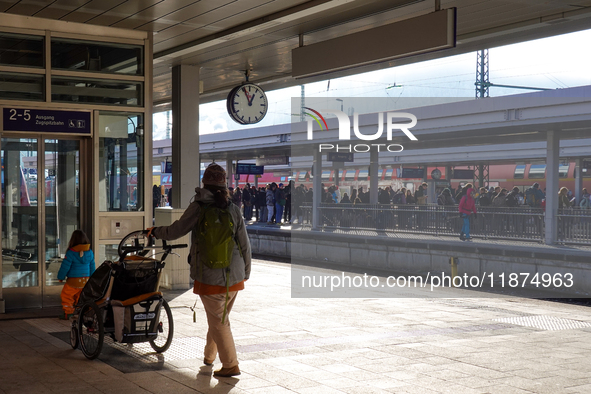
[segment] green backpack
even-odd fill
[[[230,211],[227,209],[222,209],[210,204],[204,204],[199,202],[201,209],[200,216],[197,224],[196,233],[197,249],[199,257],[200,276],[202,277],[203,269],[203,265],[211,269],[226,269],[226,300],[222,320],[222,325],[225,319],[229,293],[229,267],[231,264],[234,247],[237,243],[234,236],[234,225]]]
[[[222,269],[230,266],[235,243],[234,234],[234,224],[230,213],[228,209],[221,209],[211,204],[204,204],[200,203],[201,209],[200,217],[197,226],[197,250],[199,254],[200,263],[211,269]]]

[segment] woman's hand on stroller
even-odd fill
[[[153,246],[155,242],[156,237],[152,234],[153,230],[157,227],[150,227],[142,231],[143,234],[148,241],[148,246]]]

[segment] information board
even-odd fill
[[[466,169],[453,169],[453,179],[466,179],[470,180],[474,179],[474,170]]]
[[[80,134],[91,135],[91,117],[89,111],[42,110],[36,109],[14,108],[3,108],[3,131],[10,131],[46,132],[59,133]]]
[[[424,169],[422,168],[403,168],[401,172],[401,174],[400,178],[415,179],[423,179],[424,175]]]
[[[354,154],[352,153],[338,152],[328,152],[327,157],[327,161],[338,162],[353,162],[354,160]]]
[[[236,166],[236,174],[247,174],[262,175],[264,172],[264,166],[258,166],[254,164],[246,164],[238,163]]]
[[[288,165],[289,163],[289,157],[285,156],[270,156],[272,157],[268,157],[258,158],[256,160],[256,165],[258,166],[271,165]]]

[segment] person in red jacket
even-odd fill
[[[461,198],[459,205],[459,212],[463,220],[463,224],[460,235],[461,240],[471,241],[473,239],[470,235],[470,216],[473,212],[475,218],[477,214],[474,196],[474,189],[470,188],[466,190],[466,194]]]

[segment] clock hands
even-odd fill
[[[252,96],[247,92],[245,88],[243,88],[243,90],[247,97],[249,107],[250,106],[252,106],[252,103],[255,96],[255,94],[252,95]]]

